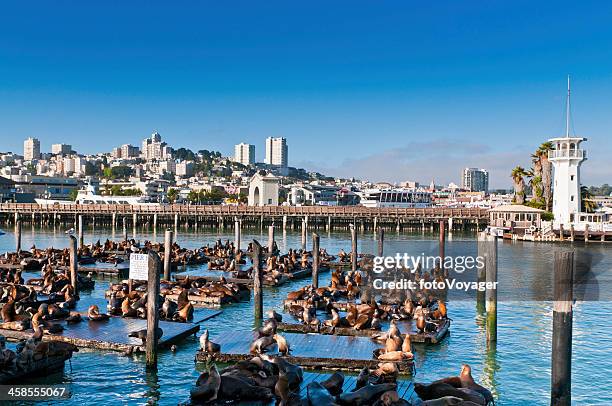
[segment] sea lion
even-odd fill
[[[11,322],[15,321],[16,316],[15,307],[15,302],[13,298],[11,297],[8,302],[4,304],[2,308],[0,310],[0,314],[2,317],[3,322]]]
[[[412,353],[405,353],[401,351],[389,351],[391,352],[387,352],[381,353],[378,357],[378,359],[382,361],[401,361],[405,359],[412,359],[413,357]]]
[[[327,380],[321,382],[321,384],[324,388],[328,390],[330,394],[336,396],[342,393],[342,389],[344,382],[344,375],[338,372],[334,372]]]
[[[332,319],[330,320],[325,320],[323,324],[326,326],[335,327],[337,327],[341,325],[341,319],[339,315],[339,314],[335,308],[331,308]]]
[[[399,395],[396,390],[392,390],[383,393],[380,397],[374,404],[374,406],[409,406],[412,404],[407,401],[399,397]]]
[[[70,312],[69,316],[64,320],[69,324],[75,324],[82,321],[82,318],[80,313],[76,312]]]
[[[271,390],[268,388],[250,384],[249,382],[234,375],[222,375],[220,378],[221,382],[219,395],[224,399],[228,399],[236,401],[265,401],[270,400],[274,397]]]
[[[209,353],[216,353],[220,352],[221,346],[218,344],[210,341],[209,338],[209,332],[207,328],[200,338],[200,346],[202,351]]]
[[[416,320],[416,327],[419,332],[422,333],[425,331],[426,326],[425,317],[424,319],[423,315],[419,315]]]
[[[310,382],[307,386],[307,394],[308,404],[311,406],[332,406],[337,404],[334,401],[334,397],[330,393],[321,383],[317,382]]]
[[[372,405],[374,402],[381,394],[390,390],[395,390],[397,385],[393,383],[383,383],[385,384],[372,385],[368,385],[352,392],[346,392],[337,397],[338,404],[342,405],[365,406]]]
[[[494,402],[493,394],[486,388],[476,383],[473,378],[471,374],[471,367],[467,364],[463,364],[459,377],[461,382],[461,387],[470,389],[475,391],[481,394],[485,399],[487,404]]]
[[[370,373],[368,368],[364,367],[360,372],[356,380],[356,384],[352,391],[354,391],[358,390],[367,385]]]
[[[390,352],[398,351],[401,349],[402,345],[402,340],[400,336],[391,336],[386,340],[385,345],[385,349],[387,353]]]
[[[168,298],[166,297],[163,304],[162,305],[161,311],[165,319],[172,319],[172,318],[174,314],[177,310],[177,305]]]
[[[272,336],[276,334],[277,326],[277,321],[273,318],[268,318],[264,323],[262,327],[258,329],[258,332],[260,336]]]
[[[397,323],[395,319],[391,320],[389,328],[387,335],[387,337],[391,337],[400,336],[401,338],[401,333],[397,325]]]
[[[275,343],[274,339],[270,336],[263,336],[253,341],[250,347],[250,353],[253,354],[260,354],[264,352],[266,348],[274,344]]]
[[[473,403],[471,402],[466,402],[462,399],[457,397],[451,396],[446,396],[441,398],[424,401],[419,406],[453,406],[458,405],[463,406],[467,403]],[[470,406],[472,405],[467,405]]]
[[[290,346],[286,339],[281,335],[277,333],[273,335],[274,342],[275,341],[276,341],[278,348],[279,353],[283,355],[283,356],[287,356],[289,354],[290,350]]]
[[[278,366],[279,369],[287,375],[290,391],[299,391],[300,384],[303,380],[303,372],[302,368],[287,361],[283,358],[279,357],[270,357],[266,354],[262,354],[261,357],[263,360],[268,361]]]
[[[274,310],[270,310],[268,313],[268,317],[277,321],[278,322],[282,322],[282,315],[278,313]]]
[[[134,337],[138,338],[142,340],[143,345],[146,344],[147,334],[147,329],[142,329],[140,330],[131,332],[127,335],[130,337]],[[156,331],[156,339],[158,340],[162,337],[163,333],[163,331],[159,326]]]
[[[480,393],[469,390],[470,392],[460,390],[466,388],[458,388],[446,383],[433,383],[428,385],[424,385],[419,383],[415,383],[415,391],[422,400],[432,400],[450,396],[459,398],[463,400],[470,401],[480,405],[486,405],[485,398]]]
[[[110,316],[109,315],[104,313],[100,313],[97,305],[90,305],[88,309],[87,315],[90,321],[101,321],[108,320]]]
[[[402,352],[412,352],[412,348],[410,336],[409,334],[406,334],[403,341],[401,348]]]
[[[174,314],[173,319],[178,321],[185,322],[189,321],[193,319],[194,308],[192,304],[188,302],[186,305],[179,309],[177,313]]]
[[[192,399],[200,401],[212,401],[217,399],[221,385],[221,378],[217,370],[215,364],[210,368],[210,372],[200,375],[196,383],[196,388],[192,389],[190,393]]]

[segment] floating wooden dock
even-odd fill
[[[0,384],[13,383],[23,384],[23,381],[29,378],[43,376],[47,376],[52,373],[58,371],[63,370],[66,361],[72,357],[72,353],[68,352],[66,354],[62,355],[49,356],[33,362],[29,369],[27,370],[16,369],[12,371],[0,371]]]
[[[312,276],[312,268],[307,269],[301,269],[291,273],[283,274],[278,283],[273,284],[266,280],[264,275],[263,285],[267,286],[273,286],[275,287],[283,285],[294,280],[304,279]],[[220,276],[178,274],[176,274],[174,279],[178,281],[184,280],[187,275],[192,280],[203,279],[207,281],[220,281]],[[224,275],[226,281],[230,283],[245,284],[250,286],[254,284],[252,278],[243,278],[225,277]],[[320,273],[331,270],[329,267],[320,267],[319,272]],[[215,272],[213,269],[209,272]],[[222,273],[224,271],[216,271]]]
[[[385,331],[368,329],[356,330],[350,327],[334,327],[319,325],[319,326],[294,323],[286,323],[280,322],[277,329],[289,332],[308,333],[315,333],[332,335],[362,337],[367,337],[371,338]],[[428,332],[420,333],[406,327],[412,322],[398,322],[398,326],[403,333],[402,336],[408,334],[413,342],[432,344],[437,344],[445,337],[449,330],[451,322],[447,318],[439,327],[435,332]]]
[[[360,370],[365,367],[376,369],[380,361],[374,358],[373,352],[383,346],[367,337],[356,337],[315,334],[298,334],[288,333],[284,335],[291,347],[291,355],[284,358],[288,361],[306,368],[317,369]],[[228,331],[219,336],[211,337],[211,340],[221,345],[221,353],[215,354],[214,359],[223,362],[233,362],[250,359],[254,356],[250,352],[250,345],[256,333],[240,331]],[[406,360],[401,362],[397,362],[398,368],[402,374],[411,374],[415,368],[412,360]],[[196,361],[205,362],[210,355],[199,350],[196,354]],[[276,346],[271,346],[269,352],[272,356],[277,354]]]
[[[189,295],[188,300],[196,307],[203,307],[212,306],[217,307],[222,305],[231,303],[244,301],[249,300],[250,296],[250,290],[242,290],[237,300],[229,296],[217,297],[219,296],[207,296]],[[168,294],[164,296],[172,301],[177,301],[179,295],[175,294]]]
[[[57,321],[56,324],[61,324],[65,330],[58,334],[47,334],[43,335],[43,340],[57,340],[71,343],[79,347],[127,352],[131,353],[145,351],[141,340],[133,337],[127,337],[130,332],[146,329],[147,321],[143,319],[139,319],[116,317],[112,317],[106,321],[90,321],[85,318],[81,323],[69,324],[63,321]],[[164,348],[198,332],[200,328],[199,324],[171,322],[159,320],[159,327],[163,329],[163,335],[158,343],[159,347]],[[16,340],[27,339],[31,337],[33,333],[31,329],[23,331],[0,329],[0,333],[9,339]]]

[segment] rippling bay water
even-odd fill
[[[453,322],[450,335],[438,346],[416,345],[417,381],[425,382],[459,373],[461,363],[469,363],[472,367],[474,378],[494,392],[500,405],[549,405],[552,310],[550,301],[524,300],[518,295],[515,301],[503,300],[498,303],[498,341],[495,349],[487,349],[482,316],[478,314],[474,300],[451,300],[448,307]],[[143,356],[128,357],[117,353],[81,349],[61,373],[34,381],[53,384],[68,383],[74,395],[65,403],[86,405],[95,404],[148,404],[173,405],[186,400],[199,373],[193,359],[198,346],[197,338],[190,337],[180,344],[177,352],[164,351],[160,355],[157,374],[145,371]],[[612,307],[611,301],[586,301],[577,303],[574,308],[572,398],[576,405],[612,404],[612,380],[608,375],[612,368],[612,341],[609,336]],[[549,290],[552,278],[552,254],[555,249],[568,249],[570,245],[499,241],[499,287],[513,287],[533,292]],[[226,306],[220,316],[203,323],[203,328],[209,328],[212,337],[228,329],[245,330],[253,328],[252,302]],[[437,235],[425,233],[386,233],[386,254],[424,247],[437,246]],[[602,289],[611,288],[612,253],[610,246],[592,243],[586,247],[577,243],[574,248],[597,258],[593,267]],[[60,248],[67,246],[67,238],[62,229],[33,229],[23,226],[23,248],[52,246]],[[233,238],[232,230],[179,230],[178,241],[183,247],[195,248],[220,238]],[[278,288],[266,288],[264,292],[264,307],[280,309],[286,293],[308,282],[303,279]],[[82,311],[94,303],[105,309],[104,292],[111,280],[98,277],[95,291],[82,293],[78,309]],[[320,232],[322,247],[335,254],[342,248],[350,250],[349,234]],[[300,234],[277,232],[277,241],[281,250],[300,246]],[[373,234],[360,234],[360,252],[375,253],[376,245]],[[85,242],[112,237],[112,231],[107,229],[87,229]],[[6,235],[0,236],[0,252],[15,249],[13,230],[8,227]],[[475,241],[475,234],[453,233],[447,249],[455,256],[453,241]],[[252,237],[267,242],[267,234],[256,230],[243,230],[243,248]],[[163,232],[140,229],[137,238],[163,240]],[[329,282],[329,273],[322,273],[321,284]],[[190,272],[197,273],[197,269],[189,268]]]

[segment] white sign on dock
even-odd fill
[[[138,280],[148,280],[148,254],[142,254],[130,253],[129,275],[129,279]]]

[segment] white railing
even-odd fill
[[[563,149],[559,150],[552,150],[548,151],[548,159],[563,158],[572,158],[581,159],[586,158],[586,151],[579,149]]]

